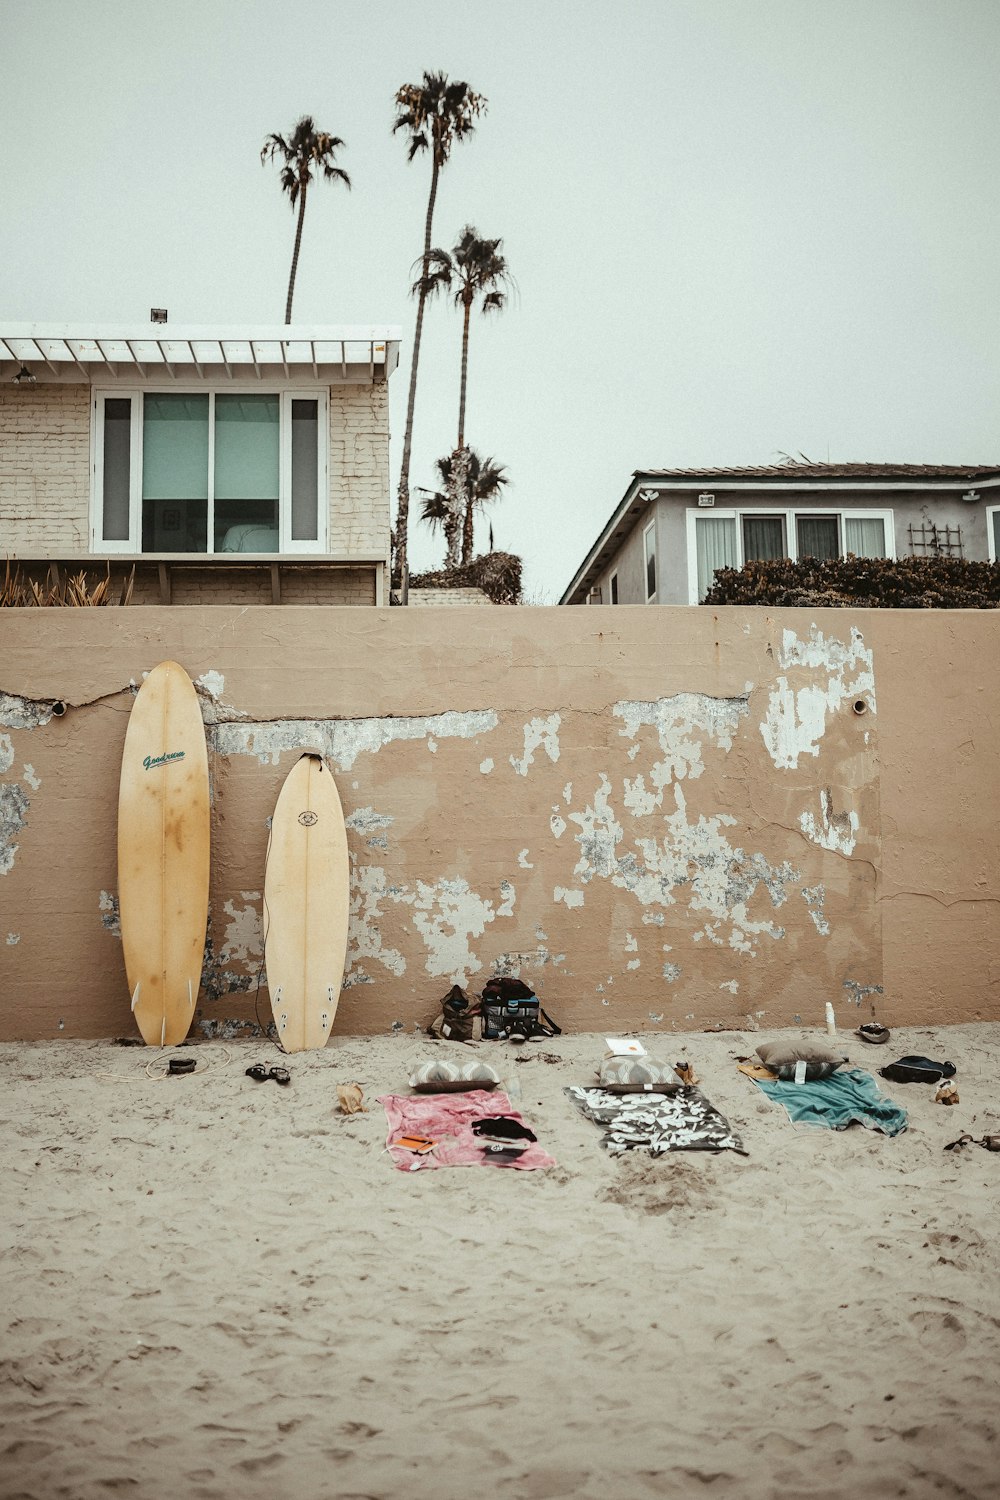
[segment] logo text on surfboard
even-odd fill
[[[182,760],[185,756],[184,750],[175,752],[165,752],[161,755],[156,757],[150,756],[146,756],[143,761],[143,766],[145,770],[155,769],[161,766],[177,761]]]

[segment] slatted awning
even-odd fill
[[[347,381],[386,379],[398,363],[401,332],[396,326],[336,326],[222,327],[154,325],[104,327],[29,323],[0,325],[0,381],[13,379],[24,365],[37,382],[171,380],[194,378]]]

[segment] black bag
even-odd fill
[[[878,1070],[881,1076],[891,1081],[903,1083],[916,1082],[936,1084],[945,1079],[954,1076],[956,1068],[950,1061],[936,1062],[922,1056],[908,1055]]]
[[[532,1038],[549,1037],[561,1034],[561,1029],[545,1012],[533,992],[521,980],[511,977],[488,980],[481,997],[482,1039],[522,1042]]]

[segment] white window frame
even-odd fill
[[[186,559],[224,555],[215,549],[214,460],[214,397],[221,394],[263,394],[279,396],[279,549],[275,556],[325,554],[328,549],[329,517],[329,389],[324,386],[234,382],[216,385],[175,382],[170,384],[93,388],[91,412],[91,491],[90,524],[91,552],[142,556],[142,398],[147,394],[209,395],[208,510],[208,549],[203,553],[175,554]],[[108,542],[103,536],[104,498],[104,402],[119,398],[131,400],[129,540]],[[316,541],[293,540],[291,534],[292,400],[317,400],[318,427],[317,494],[318,527]]]
[[[835,516],[838,521],[838,542],[841,558],[846,557],[843,540],[845,519],[880,519],[883,523],[887,558],[896,558],[894,513],[891,509],[845,508],[837,506],[797,506],[791,507],[767,505],[741,508],[701,510],[694,506],[686,509],[686,531],[689,604],[698,605],[697,540],[696,528],[698,518],[734,520],[735,527],[737,567],[744,566],[742,523],[744,517],[783,517],[788,560],[798,561],[795,516]]]
[[[643,586],[646,604],[655,602],[658,596],[660,578],[659,575],[656,530],[656,521],[654,517],[643,530],[643,551],[642,556]],[[646,539],[652,536],[652,553],[655,585],[652,594],[648,591],[649,557]]]
[[[990,562],[998,562],[998,555],[995,536],[995,518],[1000,512],[1000,506],[989,506],[985,508],[987,532],[988,558]]]

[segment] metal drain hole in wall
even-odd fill
[[[853,712],[859,716],[864,715],[867,711],[867,702],[863,699],[857,699],[853,705]]]
[[[52,712],[53,716],[60,717],[64,716],[67,710],[67,705],[61,701],[56,701],[52,707]]]

